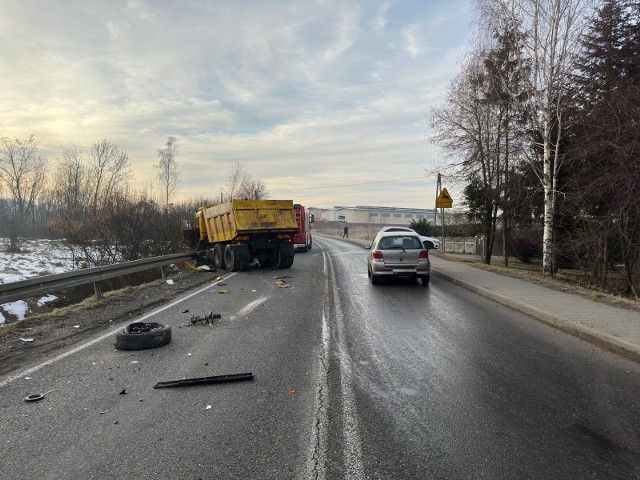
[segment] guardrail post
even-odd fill
[[[161,275],[161,277],[164,281],[166,277],[165,274],[165,270],[163,266],[159,267]]]
[[[103,298],[101,292],[100,286],[98,282],[94,282],[93,284],[94,286],[94,290],[97,301]]]

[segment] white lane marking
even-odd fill
[[[324,294],[322,316],[322,333],[321,349],[316,368],[316,390],[311,440],[307,463],[307,478],[313,478],[317,480],[324,480],[326,476],[326,462],[327,442],[329,390],[328,383],[329,343],[330,334],[327,320],[328,302],[328,293],[329,289],[327,272],[326,253],[322,252],[323,260]]]
[[[317,451],[315,459],[317,463],[317,478],[323,480],[327,470],[324,463],[327,449],[326,431],[328,423],[327,412],[321,410],[328,407],[328,366],[330,358],[329,352],[330,326],[325,317],[330,313],[329,298],[333,300],[336,318],[335,323],[337,331],[337,350],[340,366],[341,402],[343,417],[343,430],[342,434],[344,441],[343,453],[345,469],[345,478],[360,480],[365,478],[362,457],[362,444],[360,433],[354,389],[354,383],[349,353],[346,344],[344,324],[344,317],[336,284],[335,268],[331,260],[332,255],[323,253],[325,284],[325,305],[323,309],[323,347],[325,351],[326,363],[319,366],[320,379],[318,391],[316,395],[316,409],[315,416],[317,424],[313,430],[313,439],[317,446]],[[322,397],[322,389],[325,384],[327,389],[327,394]],[[328,262],[331,266],[331,274],[329,279]]]
[[[237,312],[237,316],[245,316],[252,312],[255,308],[267,300],[268,300],[268,297],[262,297],[251,302]]]
[[[18,379],[31,374],[39,370],[44,367],[54,363],[78,352],[110,337],[119,331],[119,327],[90,341],[61,354],[40,364],[18,374],[11,376],[0,382],[0,388]],[[138,322],[143,321],[186,300],[211,288],[211,284],[203,288],[154,311],[134,321]],[[237,274],[235,272],[225,276],[225,280]],[[214,286],[219,283],[215,282]]]
[[[351,365],[351,360],[346,343],[344,324],[344,317],[336,284],[335,267],[331,264],[331,274],[333,299],[336,316],[336,324],[339,342],[338,348],[340,364],[343,422],[343,437],[345,441],[344,455],[345,473],[345,478],[356,480],[365,479],[362,458],[362,450],[354,388],[354,384]]]

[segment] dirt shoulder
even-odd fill
[[[170,277],[172,284],[163,279],[137,287],[113,292],[101,300],[89,299],[79,305],[62,309],[50,314],[37,316],[0,328],[0,374],[5,374],[37,364],[58,351],[104,332],[114,325],[125,324],[169,300],[177,297],[189,290],[214,280],[218,274],[211,272],[184,271]],[[22,339],[33,339],[26,342]]]

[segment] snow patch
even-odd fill
[[[28,304],[22,300],[18,300],[18,301],[6,303],[2,305],[4,311],[12,315],[14,315],[20,320],[24,320],[26,313],[29,309]]]
[[[50,294],[47,295],[42,297],[37,301],[37,305],[40,306],[42,306],[57,299],[58,297],[54,295]]]

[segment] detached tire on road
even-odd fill
[[[156,348],[168,344],[171,340],[171,327],[164,324],[152,322],[134,322],[121,329],[116,335],[116,340],[115,347],[120,350],[138,350]]]

